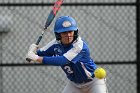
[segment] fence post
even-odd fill
[[[2,74],[2,66],[0,66],[0,88],[0,93],[3,93],[3,80],[2,77],[3,79]],[[0,65],[2,64],[2,33],[0,33]]]
[[[137,11],[136,9],[137,12],[136,18],[137,17],[136,23],[137,21],[136,27],[137,25],[137,93],[140,93],[140,17],[139,19],[140,15],[140,1],[138,0],[137,1],[137,9],[136,7]]]

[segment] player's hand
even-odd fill
[[[38,50],[38,45],[34,44],[31,44],[29,48],[28,52],[32,51],[32,52],[36,53],[37,48]]]
[[[34,51],[29,51],[26,56],[26,58],[31,59],[33,61],[38,61],[36,60],[40,57],[33,52]]]

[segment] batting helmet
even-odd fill
[[[56,20],[54,28],[54,32],[57,40],[60,40],[61,36],[60,38],[60,33],[70,31],[74,31],[74,39],[77,39],[78,35],[78,29],[77,24],[74,18],[73,18],[69,16],[64,16],[60,17]]]

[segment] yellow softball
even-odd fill
[[[102,79],[106,77],[106,72],[104,68],[98,67],[100,68],[97,68],[94,72],[95,77],[99,79]]]

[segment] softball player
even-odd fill
[[[45,46],[44,47],[39,49],[37,48],[38,46],[34,44],[31,45],[29,49],[28,53],[26,57],[27,58],[31,59],[33,61],[37,61],[37,62],[49,65],[60,66],[66,74],[69,81],[62,93],[107,93],[107,88],[105,83],[105,79],[98,79],[94,77],[94,70],[97,68],[96,65],[92,59],[91,60],[89,49],[86,42],[78,35],[78,28],[76,22],[72,17],[68,16],[62,16],[57,19],[55,23],[54,30],[55,35],[56,39],[55,39],[50,42]]]

